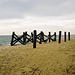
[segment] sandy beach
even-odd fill
[[[38,44],[37,42],[37,48],[33,49],[33,44],[22,45],[10,46],[0,46],[0,75],[75,75],[75,38],[71,38],[71,39],[69,42],[67,39],[67,42],[64,42],[64,40],[62,40],[61,44],[58,44],[58,41],[54,42],[50,42],[49,44],[49,42],[41,44]]]

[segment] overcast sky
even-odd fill
[[[62,32],[66,31],[66,32],[70,31],[72,33],[70,34],[75,34],[75,0],[0,0],[0,35],[6,35],[10,34],[8,35],[12,34],[13,30],[14,31],[18,34],[22,34],[22,32],[27,31],[29,33],[36,29],[38,32],[43,31],[44,31],[47,35],[49,31],[53,33],[54,32],[56,31],[57,33],[61,30]]]

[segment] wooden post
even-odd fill
[[[23,43],[25,46],[26,42],[27,32],[23,32]]]
[[[40,44],[42,44],[42,36],[40,32]]]
[[[14,36],[15,32],[12,33],[11,45],[11,46],[15,45],[13,44]]]
[[[33,33],[31,31],[31,36],[32,40],[31,38],[33,44]]]
[[[64,42],[66,42],[66,32],[64,32]]]
[[[35,34],[37,34],[36,30],[34,30],[33,41],[33,48],[36,48],[36,41],[37,35]]]
[[[59,31],[59,39],[58,43],[61,43],[61,31]]]
[[[70,42],[70,32],[68,32],[68,39]]]
[[[56,32],[54,32],[54,41],[56,41]]]
[[[25,44],[25,32],[23,32],[23,44]]]
[[[51,39],[51,32],[49,32],[49,42],[51,42],[50,37]]]

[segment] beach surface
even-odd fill
[[[63,39],[62,41],[59,45],[58,42],[59,41],[54,42],[50,42],[49,44],[49,42],[40,44],[38,44],[38,42],[36,47],[38,48],[33,49],[33,44],[22,45],[8,46],[0,46],[0,75],[75,75],[75,38],[71,38],[71,39],[69,42],[67,39],[67,43],[66,41],[65,43]]]

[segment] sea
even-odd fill
[[[6,45],[10,45],[12,36],[10,35],[0,35],[0,46]],[[69,37],[75,37],[75,34],[74,34]],[[64,38],[64,35],[62,35],[61,38]],[[57,38],[58,40],[58,36],[57,34]],[[68,36],[67,35],[67,37],[68,37]]]

